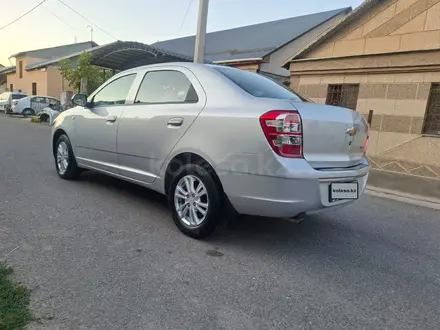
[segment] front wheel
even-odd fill
[[[81,171],[78,167],[74,156],[72,147],[69,138],[65,135],[61,135],[58,139],[55,146],[55,164],[58,175],[63,179],[70,180],[76,179],[80,175]]]
[[[168,193],[169,204],[173,214],[173,219],[178,228],[185,234],[193,238],[203,238],[209,236],[217,227],[221,226],[225,218],[223,212],[223,206],[224,202],[223,193],[216,183],[209,171],[198,165],[189,164],[181,167],[173,177]]]

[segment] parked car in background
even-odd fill
[[[76,179],[83,169],[91,169],[151,188],[167,196],[174,220],[179,229],[188,236],[198,238],[207,236],[226,221],[224,210],[233,208],[237,213],[270,217],[301,217],[305,214],[347,205],[360,197],[366,186],[370,165],[365,155],[367,146],[369,126],[361,114],[345,108],[309,103],[288,88],[258,74],[227,67],[189,63],[172,63],[146,66],[122,72],[114,76],[88,97],[78,94],[71,98],[76,107],[61,113],[55,121],[52,133],[52,147],[57,173],[63,179]]]
[[[55,110],[60,110],[60,101],[55,98],[47,96],[27,96],[18,100],[14,100],[12,103],[12,113],[18,114],[29,115],[35,115],[41,111],[45,108],[51,108]]]
[[[18,92],[5,92],[1,94],[0,95],[0,111],[9,112],[10,112],[12,105],[14,101],[19,100],[27,96],[27,94]]]

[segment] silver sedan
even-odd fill
[[[344,108],[314,104],[275,82],[258,74],[221,66],[186,63],[168,63],[141,67],[118,73],[88,97],[78,94],[71,99],[76,107],[64,112],[56,119],[52,134],[52,148],[58,175],[64,179],[77,179],[83,169],[91,169],[150,188],[168,196],[175,223],[182,232],[194,238],[206,237],[227,220],[226,210],[232,210],[236,213],[272,217],[302,217],[307,214],[345,205],[358,199],[365,189],[370,167],[365,155],[368,139],[368,125],[360,113]]]

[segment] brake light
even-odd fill
[[[302,150],[303,140],[301,118],[298,112],[294,111],[278,110],[273,110],[263,114],[260,118],[260,123],[263,131],[270,145],[275,152],[282,157],[295,158],[302,158],[303,154]]]

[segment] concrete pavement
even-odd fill
[[[77,183],[60,180],[56,175],[49,145],[50,127],[0,115],[0,259],[6,258],[15,268],[18,278],[33,289],[32,307],[42,323],[31,326],[36,329],[312,329],[440,329],[440,215],[436,210],[367,195],[352,206],[312,217],[299,226],[280,219],[245,218],[234,228],[204,241],[196,241],[182,235],[172,222],[164,198],[145,189],[91,172],[85,173]]]

